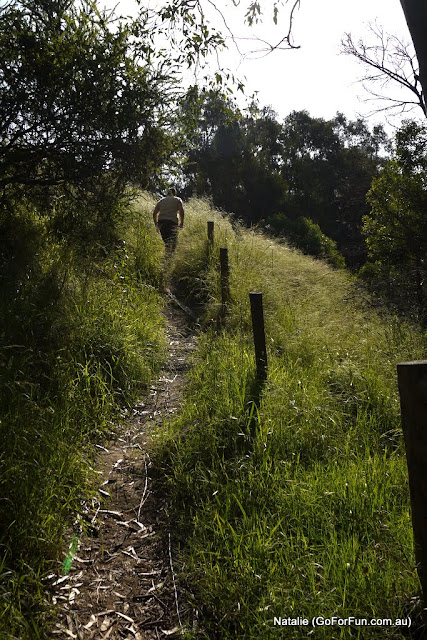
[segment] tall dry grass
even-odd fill
[[[346,273],[270,239],[255,228],[247,231],[201,201],[190,201],[186,208],[186,223],[171,272],[172,283],[198,308],[203,328],[181,411],[158,435],[157,462],[161,466],[182,551],[182,573],[201,628],[196,637],[254,639],[307,637],[307,626],[274,627],[274,618],[325,616],[393,619],[410,616],[415,627],[420,619],[419,587],[413,553],[406,466],[400,423],[396,375],[397,361],[426,357],[426,336],[416,327],[380,310]],[[248,292],[254,290],[263,292],[269,365],[267,382],[261,390],[256,382]],[[313,628],[308,629],[320,638],[408,638],[410,631],[394,626],[375,627],[346,624]],[[229,247],[231,300],[225,320],[221,316],[218,247]],[[215,247],[211,253],[206,242],[207,219],[215,220]]]

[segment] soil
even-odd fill
[[[179,307],[177,299],[170,295],[170,303],[166,311],[170,350],[169,361],[147,396],[133,408],[132,415],[124,425],[122,434],[104,448],[100,448],[98,469],[99,477],[99,496],[87,505],[81,534],[73,535],[75,554],[68,574],[62,577],[51,576],[51,597],[57,608],[56,624],[51,632],[53,639],[74,638],[80,640],[149,640],[161,638],[174,638],[182,635],[188,611],[177,581],[174,554],[174,531],[165,529],[166,516],[164,499],[154,491],[153,482],[154,470],[150,455],[154,430],[169,416],[178,410],[190,356],[195,344],[194,332],[189,328],[189,309]]]

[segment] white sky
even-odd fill
[[[301,0],[301,7],[295,14],[293,33],[295,43],[302,47],[297,50],[277,51],[263,58],[242,60],[231,43],[228,52],[221,57],[221,63],[245,81],[247,94],[256,92],[261,106],[271,105],[281,119],[292,111],[305,109],[314,117],[332,118],[339,110],[352,120],[359,115],[365,116],[376,107],[372,102],[365,103],[361,99],[369,97],[358,80],[363,76],[364,67],[350,56],[340,55],[340,42],[346,32],[351,32],[354,40],[367,37],[367,25],[376,21],[388,32],[407,42],[411,41],[399,0]],[[216,4],[221,10],[234,34],[239,37],[249,37],[254,34],[271,41],[278,41],[287,29],[287,16],[289,4],[282,7],[278,27],[273,24],[271,11],[265,16],[263,23],[250,29],[243,24],[244,9],[250,0],[240,0],[240,7],[235,8],[230,0],[216,0]],[[132,13],[132,0],[120,0],[117,10],[122,13]],[[209,0],[202,3],[217,26],[221,26],[221,19],[209,9]],[[386,115],[379,114],[369,117],[369,123],[385,122]],[[391,119],[392,124],[398,126],[403,117]],[[260,0],[262,5],[271,5],[271,0]],[[417,118],[417,108],[410,115]],[[241,41],[241,48],[246,47],[245,41]]]
[[[295,13],[294,28],[294,42],[302,47],[298,50],[280,51],[261,59],[245,61],[239,69],[247,78],[248,90],[257,90],[260,103],[271,105],[280,116],[284,117],[292,110],[307,109],[313,117],[332,118],[338,110],[351,118],[371,112],[375,106],[372,102],[364,103],[361,99],[369,97],[358,80],[363,76],[364,67],[354,58],[340,53],[340,42],[346,32],[351,32],[355,41],[367,37],[368,23],[376,22],[390,33],[410,43],[410,36],[399,0],[301,0],[301,8]],[[370,122],[384,121],[384,114],[371,117]],[[271,23],[268,30],[271,34],[278,31]]]

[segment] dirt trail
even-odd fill
[[[194,335],[188,327],[188,318],[174,303],[166,309],[170,350],[169,361],[147,397],[133,408],[133,415],[125,425],[125,432],[100,453],[98,469],[100,474],[99,498],[87,505],[85,518],[87,531],[81,535],[69,574],[65,577],[53,579],[52,594],[58,608],[56,624],[51,633],[55,639],[75,638],[79,640],[146,640],[178,637],[181,633],[181,622],[186,616],[185,605],[178,596],[173,555],[173,532],[160,533],[159,524],[164,518],[164,505],[160,497],[152,492],[150,445],[153,426],[160,423],[178,408],[189,356],[194,348]]]

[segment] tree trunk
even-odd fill
[[[420,82],[423,90],[424,110],[427,116],[426,104],[427,96],[427,0],[400,0],[415,49],[419,65],[419,70]]]

